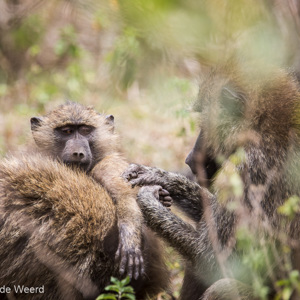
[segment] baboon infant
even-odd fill
[[[142,214],[136,202],[136,190],[131,188],[129,184],[125,182],[121,176],[128,166],[128,164],[122,155],[119,148],[118,137],[114,131],[114,117],[111,115],[106,116],[98,113],[91,107],[86,107],[76,103],[69,102],[51,111],[43,117],[35,117],[31,118],[31,128],[34,139],[39,149],[43,154],[59,160],[72,168],[78,168],[91,176],[94,180],[102,185],[108,192],[115,204],[118,218],[119,232],[119,245],[116,255],[116,259],[120,260],[120,275],[126,273],[131,277],[137,278],[144,273],[144,263],[141,249],[142,235]],[[170,205],[170,198],[165,190],[160,190],[160,197],[165,206]]]

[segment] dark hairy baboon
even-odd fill
[[[282,239],[291,249],[292,268],[297,268],[297,254],[299,246],[300,228],[300,219],[298,213],[291,219],[279,213],[278,209],[286,200],[295,195],[300,196],[299,174],[300,168],[300,138],[299,115],[300,101],[299,86],[292,74],[270,68],[260,69],[257,73],[247,72],[235,65],[229,64],[211,71],[201,85],[195,108],[199,113],[201,131],[193,149],[185,161],[198,176],[200,184],[190,181],[183,176],[160,169],[138,165],[131,165],[124,175],[133,186],[144,185],[138,193],[138,201],[148,225],[188,260],[180,299],[257,299],[247,284],[252,283],[253,279],[243,264],[243,255],[237,246],[237,232],[240,227],[253,228],[257,239],[270,239],[273,247],[278,245]],[[160,186],[167,190],[173,199],[175,204],[197,223],[196,229],[165,208],[156,200],[155,193]],[[284,263],[280,253],[275,259],[268,258],[268,269],[265,276],[271,299],[275,284],[269,283],[286,277],[286,273],[275,271]],[[226,187],[231,178],[230,174],[236,177],[242,192],[234,192]],[[236,153],[243,153],[239,160]]]
[[[117,137],[113,132],[113,117],[99,114],[92,108],[69,102],[48,113],[45,117],[31,119],[31,126],[34,139],[38,147],[37,153],[27,154],[20,157],[9,157],[0,164],[0,234],[1,238],[0,255],[1,261],[0,282],[13,290],[15,286],[44,287],[44,293],[37,292],[25,294],[14,293],[16,297],[32,299],[94,299],[109,282],[110,276],[122,276],[125,272],[133,278],[131,283],[135,290],[139,300],[155,294],[167,287],[168,275],[163,260],[161,248],[157,240],[150,231],[142,227],[141,213],[135,201],[136,193],[120,176],[127,166],[126,162],[118,151]],[[158,198],[166,205],[170,205],[171,199],[166,191],[160,189]]]

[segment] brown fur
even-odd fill
[[[0,209],[1,219],[0,234],[1,238],[0,249],[1,266],[0,277],[1,284],[13,288],[14,285],[24,285],[30,287],[45,287],[45,294],[15,294],[18,299],[79,299],[96,297],[109,281],[109,276],[114,273],[114,256],[118,243],[118,231],[115,207],[106,191],[83,173],[74,171],[56,162],[41,156],[31,156],[33,157],[8,158],[0,163]]]

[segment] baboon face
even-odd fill
[[[197,101],[194,108],[200,115],[200,125],[201,129],[199,135],[193,148],[186,158],[186,164],[188,164],[194,174],[201,175],[210,180],[219,168],[217,161],[218,155],[227,156],[234,152],[237,146],[237,135],[241,132],[246,110],[246,98],[243,92],[225,79],[216,77],[218,78],[211,78],[201,86]]]
[[[205,150],[205,143],[203,135],[203,131],[200,131],[194,146],[186,158],[185,163],[189,166],[193,173],[198,176],[198,181],[199,179],[204,186],[208,185],[207,184],[206,180],[211,180],[220,167],[217,162],[215,158],[211,157]]]
[[[67,103],[50,112],[45,117],[35,117],[31,118],[31,127],[34,139],[39,148],[57,159],[70,166],[77,167],[86,172],[92,169],[95,164],[105,156],[106,156],[111,149],[114,149],[115,144],[115,137],[113,131],[113,123],[114,119],[113,115],[105,116],[97,113],[94,109],[74,103]]]
[[[95,127],[82,124],[76,125],[72,124],[68,124],[61,127],[55,128],[54,133],[56,137],[55,140],[57,152],[58,157],[67,165],[76,166],[80,167],[83,171],[88,171],[92,165],[93,157],[91,149],[90,144],[93,145],[93,134]],[[32,123],[34,120],[32,118]]]

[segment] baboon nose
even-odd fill
[[[186,158],[185,163],[190,167],[191,171],[195,174],[197,173],[197,170],[195,164],[193,155],[194,155],[193,149],[188,155]]]
[[[73,157],[78,160],[82,160],[85,156],[83,152],[73,152]]]

